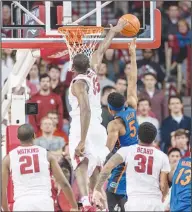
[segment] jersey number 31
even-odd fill
[[[147,173],[148,175],[152,175],[153,162],[153,158],[152,156],[146,157],[146,156],[141,154],[137,154],[134,158],[134,160],[138,161],[138,162],[137,166],[134,167],[136,172],[141,173]]]
[[[20,164],[21,162],[20,168],[20,172],[22,175],[25,174],[35,173],[40,172],[39,163],[39,161],[38,154],[35,154],[31,156],[21,156],[19,160]]]

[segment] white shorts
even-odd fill
[[[69,151],[73,168],[75,170],[82,160],[83,161],[85,157],[86,158],[88,159],[88,176],[90,177],[97,166],[101,166],[103,165],[100,159],[99,159],[101,152],[102,148],[103,150],[106,145],[107,139],[107,133],[105,127],[104,127],[100,124],[90,125],[87,135],[87,137],[85,145],[85,152],[84,157],[75,157],[75,150],[77,146],[81,139],[80,127],[75,127],[71,126],[69,137]]]
[[[125,211],[156,211],[160,212],[165,210],[164,209],[163,204],[161,200],[157,198],[145,197],[141,196],[143,197],[136,197],[132,198],[128,197],[128,200],[125,204]]]
[[[51,197],[39,196],[24,196],[26,197],[21,197],[17,199],[14,203],[13,207],[13,211],[54,211],[54,203],[52,198]]]

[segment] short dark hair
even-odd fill
[[[115,89],[113,86],[105,86],[102,90],[102,97],[105,93],[105,92]]]
[[[176,137],[184,135],[187,137],[188,137],[189,133],[189,131],[184,129],[179,129],[174,132],[174,136]]]
[[[48,67],[48,71],[50,71],[52,68],[57,70],[60,71],[60,68],[56,65],[51,65]]]
[[[46,73],[45,73],[41,75],[40,74],[40,79],[39,77],[40,81],[45,78],[49,78],[49,80],[51,80],[50,76]]]
[[[147,76],[151,76],[155,78],[157,81],[157,75],[155,73],[151,72],[147,72],[143,74],[143,77]]]
[[[142,99],[141,97],[138,101],[138,106],[140,102],[148,101],[146,102],[148,102],[150,107],[151,107],[151,101],[147,98],[142,97]]]
[[[108,99],[108,103],[112,106],[116,108],[120,108],[125,104],[125,100],[124,96],[119,93],[115,92],[114,92],[110,94],[109,93]]]
[[[151,144],[155,139],[157,135],[157,131],[156,127],[151,123],[149,122],[146,122],[142,123],[139,127],[138,132],[138,136],[141,142],[147,144]]]
[[[178,95],[171,95],[168,100],[168,104],[170,104],[171,99],[175,99],[175,98],[180,100],[181,104],[183,103],[182,100],[182,98]]]
[[[179,149],[177,148],[171,148],[168,152],[168,156],[173,152],[179,152],[179,153],[181,157],[181,153]]]
[[[17,134],[18,139],[22,142],[25,143],[25,142],[27,143],[32,141],[34,137],[34,128],[29,124],[25,124],[21,125],[18,129]]]
[[[81,53],[82,54],[78,54],[74,56],[73,60],[73,64],[72,66],[75,70],[76,71],[80,73],[85,73],[90,66],[90,62],[89,59],[85,54]]]
[[[127,82],[127,81],[126,77],[122,76],[118,78],[117,77],[116,84],[118,80],[123,80]]]

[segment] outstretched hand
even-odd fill
[[[130,56],[132,56],[136,55],[136,38],[133,38],[132,42],[130,43],[128,43],[129,52]]]
[[[122,31],[124,27],[128,24],[128,21],[124,19],[120,18],[116,26],[113,27],[112,23],[111,25],[110,23],[110,27],[114,32],[118,33]]]

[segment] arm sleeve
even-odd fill
[[[126,163],[126,158],[130,155],[128,153],[129,149],[128,151],[129,148],[125,147],[121,148],[116,152],[123,158],[124,163],[125,161]]]
[[[169,161],[168,156],[164,154],[163,157],[163,161],[161,171],[164,172],[170,172],[170,170],[171,170]]]

